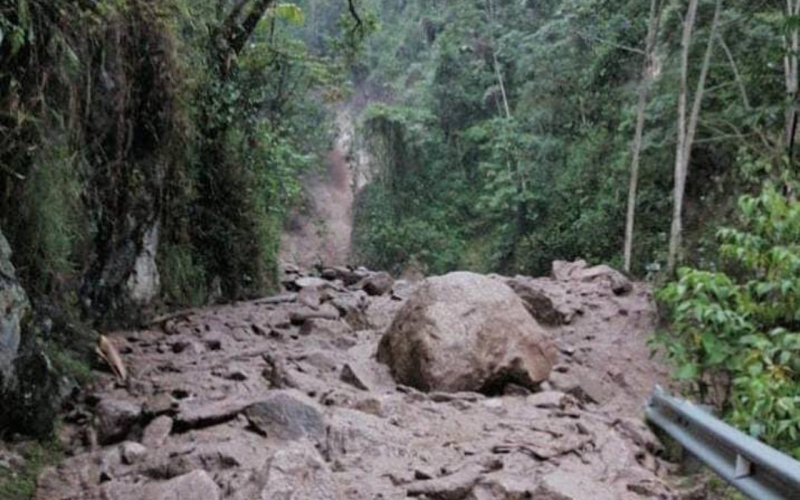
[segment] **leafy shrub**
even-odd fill
[[[744,196],[739,203],[742,221],[741,229],[722,229],[718,235],[721,242],[720,253],[728,273],[686,269],[680,271],[678,281],[668,285],[658,295],[668,307],[672,322],[672,333],[659,335],[659,340],[667,349],[668,356],[678,365],[677,376],[687,381],[707,400],[715,388],[725,395],[723,407],[730,421],[764,441],[800,457],[800,306],[800,203],[785,196],[772,187],[767,187],[759,197]]]

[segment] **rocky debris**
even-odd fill
[[[297,442],[284,449],[278,449],[269,459],[263,468],[258,471],[242,495],[235,497],[239,500],[261,499],[265,500],[280,499],[303,500],[339,500],[343,498],[328,466],[322,459],[316,450],[308,444],[303,442]]]
[[[443,277],[429,279],[423,282],[400,311],[379,346],[378,360],[387,364],[398,382],[426,391],[458,392],[463,391],[489,392],[496,391],[510,382],[533,389],[548,377],[556,359],[556,350],[548,335],[526,311],[520,300],[510,288],[500,282],[473,273],[454,273]]]
[[[553,277],[558,281],[567,282],[572,281],[595,282],[599,282],[603,283],[611,289],[616,295],[623,295],[629,293],[633,290],[633,284],[623,274],[606,265],[601,265],[590,268],[584,260],[579,260],[571,263],[560,261],[553,262]]]
[[[144,459],[147,454],[147,448],[139,443],[131,442],[125,442],[120,447],[120,449],[122,460],[125,464],[132,465],[137,463]]]
[[[360,368],[346,363],[342,369],[340,377],[341,381],[349,384],[358,389],[369,392],[370,388],[363,375],[359,375]]]
[[[401,500],[415,494],[419,499],[499,500],[612,498],[619,500],[678,497],[668,478],[673,467],[661,460],[661,444],[642,422],[642,402],[655,384],[667,385],[667,370],[651,355],[647,344],[656,316],[648,288],[636,283],[630,293],[618,296],[604,279],[512,278],[548,298],[562,321],[538,324],[503,278],[465,278],[471,291],[452,285],[435,301],[429,283],[395,282],[391,293],[371,295],[357,287],[369,271],[344,269],[363,276],[347,285],[341,273],[322,272],[321,278],[331,286],[305,280],[306,288],[291,284],[314,274],[298,269],[284,275],[283,281],[296,291],[280,296],[176,314],[141,331],[109,334],[130,373],[125,386],[106,373],[77,398],[61,432],[68,458],[40,475],[36,500],[106,499],[110,500],[177,499]],[[454,368],[481,366],[482,345],[500,351],[493,369],[520,356],[521,335],[548,338],[554,349],[549,380],[527,385],[503,372],[503,387],[487,387],[485,372],[467,389],[449,392],[450,387],[425,392],[392,378],[389,367],[376,359],[385,334],[402,321],[421,326],[431,316],[449,333],[482,332],[486,341],[470,344],[455,334],[459,352],[430,340],[431,354]],[[336,319],[309,318],[293,324],[291,313],[326,310],[329,305],[337,311]],[[508,318],[517,318],[515,325],[535,325],[519,333],[509,327]]]
[[[392,288],[394,284],[394,280],[391,275],[385,272],[381,272],[372,274],[358,283],[357,287],[363,290],[371,296],[377,296],[384,295],[392,291]]]
[[[150,483],[143,487],[116,481],[110,483],[104,487],[104,498],[116,500],[217,500],[221,498],[219,488],[206,471],[198,470],[161,483]]]
[[[158,448],[162,446],[172,432],[173,424],[173,420],[169,416],[163,415],[151,421],[144,430],[142,438],[142,443],[145,447]]]
[[[17,281],[14,267],[11,261],[11,249],[4,235],[0,231],[0,384],[4,384],[4,380],[9,380],[13,375],[14,362],[18,353],[21,337],[22,321],[29,312],[29,303],[25,292]],[[0,385],[0,391],[4,387]]]
[[[552,298],[543,290],[537,288],[531,284],[518,279],[511,279],[506,282],[519,297],[523,302],[527,311],[541,324],[549,326],[558,326],[565,323],[569,323],[571,319],[569,312],[557,309]]]
[[[301,325],[307,321],[316,319],[325,320],[339,320],[340,314],[336,308],[329,304],[325,304],[323,307],[319,307],[315,309],[309,308],[305,308],[290,312],[290,320],[292,324]]]
[[[545,391],[529,396],[527,399],[528,403],[538,408],[553,409],[563,409],[568,403],[568,397],[566,394],[556,391]]]
[[[102,444],[107,444],[122,439],[127,436],[131,429],[140,419],[142,412],[141,406],[131,401],[109,398],[105,398],[98,403],[96,408],[97,428],[98,438]]]
[[[289,441],[297,440],[304,438],[320,441],[324,438],[325,426],[322,416],[312,403],[301,401],[298,396],[285,392],[276,392],[263,401],[254,404],[244,409],[244,414],[251,426],[260,433],[270,438]]]

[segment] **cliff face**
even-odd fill
[[[14,362],[18,354],[21,336],[21,323],[29,311],[29,304],[27,296],[17,280],[15,269],[11,261],[11,249],[4,235],[0,231],[0,390],[13,376]]]
[[[162,295],[158,262],[163,239],[173,242],[184,228],[190,200],[189,167],[182,152],[186,113],[179,110],[177,93],[181,82],[173,28],[150,2],[131,0],[124,7],[101,9],[77,2],[56,10],[49,1],[28,1],[24,10],[2,12],[2,21],[27,36],[21,44],[0,43],[0,229],[0,374],[5,382],[0,393],[0,407],[20,410],[0,411],[0,424],[11,422],[17,432],[47,433],[50,423],[33,421],[50,414],[65,386],[62,380],[72,378],[73,360],[88,357],[95,343],[92,330],[137,325],[152,314]]]

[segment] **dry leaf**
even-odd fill
[[[124,382],[127,378],[127,371],[119,353],[111,341],[106,337],[101,335],[96,350],[97,354],[108,364],[113,372],[119,380]]]

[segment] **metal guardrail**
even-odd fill
[[[764,444],[715,418],[697,405],[668,395],[657,386],[647,404],[646,413],[648,420],[666,432],[689,452],[737,489],[754,500],[800,500],[800,462]]]

